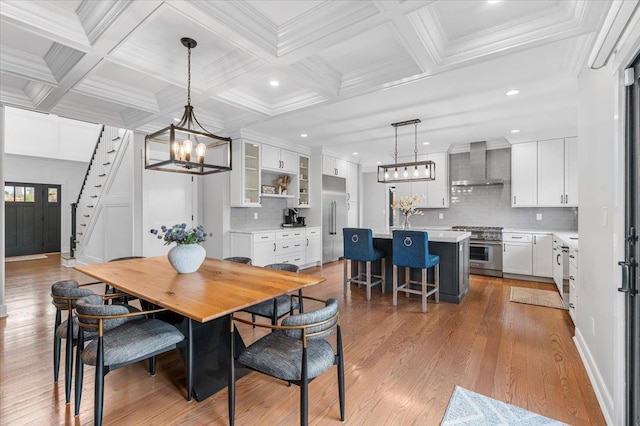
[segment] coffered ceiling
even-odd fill
[[[460,149],[471,141],[486,140],[497,146],[509,142],[577,134],[577,78],[611,2],[574,0],[430,1],[393,0],[353,1],[210,1],[106,0],[0,1],[0,100],[3,104],[133,129],[146,133],[165,127],[181,114],[186,101],[187,53],[179,38],[193,37],[199,44],[192,52],[192,103],[199,121],[212,132],[225,135],[245,128],[289,143],[323,148],[369,165],[392,160],[394,140],[393,122],[421,118],[418,134],[420,152]],[[400,128],[398,143],[400,156],[413,154],[413,129]],[[507,90],[520,89],[517,96],[505,96]]]

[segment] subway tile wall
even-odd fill
[[[265,198],[262,199],[262,207],[250,208],[231,208],[230,221],[231,230],[246,230],[266,228],[279,228],[284,221],[284,210],[287,206],[287,199],[281,198]],[[254,220],[254,213],[258,213],[258,219]]]
[[[460,225],[483,226],[500,226],[515,229],[578,231],[578,208],[511,208],[510,198],[511,190],[510,174],[511,166],[510,149],[487,150],[487,179],[502,178],[505,182],[503,186],[469,187],[451,187],[450,209],[422,209],[424,216],[412,216],[410,220],[413,226],[449,226]],[[450,181],[470,179],[469,159],[470,153],[450,154]],[[542,221],[536,220],[536,214],[542,214]],[[439,219],[439,214],[443,214],[443,219]]]

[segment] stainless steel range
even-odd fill
[[[471,232],[470,245],[470,273],[474,274],[491,276],[502,277],[502,227],[464,226],[453,226],[451,230],[458,231]]]

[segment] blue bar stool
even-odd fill
[[[394,230],[393,233],[393,305],[397,306],[397,295],[399,291],[405,292],[407,297],[411,294],[417,294],[422,296],[422,312],[427,312],[427,297],[433,294],[435,295],[435,302],[439,304],[439,267],[440,257],[429,253],[428,238],[428,232],[418,231]],[[410,268],[422,269],[422,277],[421,281],[411,281],[410,276]],[[397,267],[399,266],[405,268],[405,282],[398,286]],[[427,283],[427,270],[434,266],[434,275],[435,279],[433,284]],[[421,285],[421,289],[414,289],[410,285]]]
[[[371,287],[380,284],[384,295],[385,275],[385,264],[384,259],[385,255],[383,251],[373,247],[373,238],[371,229],[355,228],[343,228],[344,258],[344,295],[347,292],[348,284],[353,283],[366,286],[367,301],[371,299]],[[349,277],[347,263],[348,260],[357,261],[357,275]],[[372,275],[371,270],[371,263],[381,259],[381,275]],[[361,262],[366,262],[366,274],[361,273]],[[372,278],[378,279],[372,281]]]

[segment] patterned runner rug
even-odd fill
[[[485,426],[494,426],[501,425],[505,426],[516,425],[520,426],[561,425],[565,424],[512,405],[487,397],[458,386],[456,386],[451,397],[444,417],[440,426],[462,425]]]
[[[548,307],[559,309],[565,309],[562,301],[558,292],[554,291],[519,287],[511,287],[511,292],[510,301],[513,302]]]

